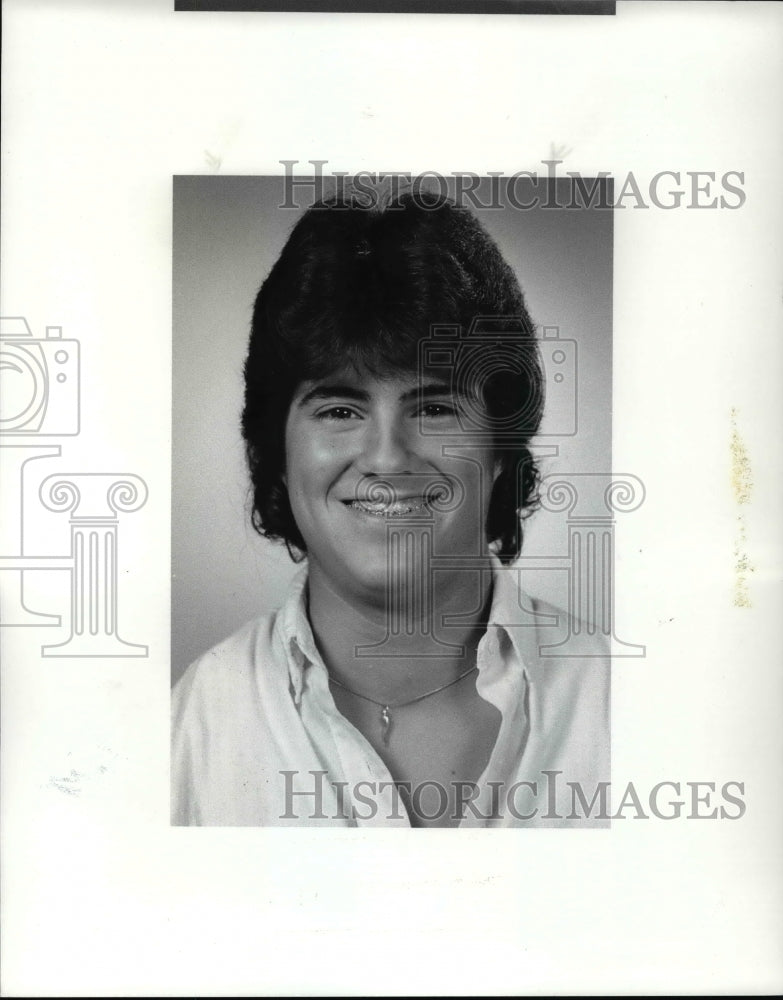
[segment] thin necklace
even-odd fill
[[[334,677],[330,675],[330,681],[350,694],[356,697],[369,702],[381,708],[380,716],[382,741],[384,746],[388,746],[393,721],[391,711],[412,705],[455,685],[463,679],[478,669],[477,663],[454,679],[432,690],[418,696],[410,700],[393,704],[379,701],[355,691]]]

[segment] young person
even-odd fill
[[[302,566],[280,610],[255,620],[192,664],[174,689],[173,823],[183,825],[497,826],[595,823],[574,812],[574,785],[589,800],[608,777],[608,657],[599,640],[582,628],[583,656],[542,657],[540,623],[561,620],[564,614],[522,595],[514,562],[522,547],[522,520],[535,508],[538,474],[530,446],[544,411],[544,379],[534,330],[518,282],[494,242],[472,214],[445,198],[404,195],[382,208],[367,209],[350,197],[317,204],[302,216],[257,296],[245,370],[245,404],[242,423],[253,490],[253,524],[262,535],[282,541]]]

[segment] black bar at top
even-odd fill
[[[175,0],[175,11],[270,12],[339,13],[506,14],[615,15],[615,0],[353,0],[261,0]]]

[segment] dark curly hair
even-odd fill
[[[245,392],[242,428],[253,493],[252,526],[265,537],[284,540],[293,559],[301,559],[307,549],[292,513],[283,477],[285,466],[285,425],[292,398],[300,382],[323,378],[349,363],[373,374],[417,372],[420,343],[436,323],[471,330],[477,318],[492,317],[492,335],[465,341],[465,350],[479,350],[485,359],[503,357],[503,363],[486,365],[480,395],[492,422],[502,429],[503,443],[496,440],[499,471],[490,500],[485,533],[504,563],[519,555],[522,541],[521,519],[536,507],[539,474],[528,444],[539,428],[543,409],[544,381],[539,349],[520,286],[494,241],[470,211],[441,196],[407,193],[382,207],[368,209],[350,196],[317,203],[302,215],[255,300],[247,359],[244,366]]]

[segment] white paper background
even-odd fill
[[[59,660],[40,657],[45,629],[3,629],[3,859],[4,991],[7,995],[464,994],[559,992],[776,992],[783,984],[783,905],[780,701],[781,280],[783,213],[780,179],[783,9],[777,4],[618,4],[617,18],[176,14],[167,2],[8,2],[4,5],[2,314],[26,316],[36,336],[54,324],[82,342],[82,434],[63,441],[63,458],[48,471],[134,472],[145,478],[151,499],[121,523],[120,632],[151,647],[148,659]],[[168,815],[171,175],[211,171],[216,156],[224,173],[275,173],[281,159],[328,159],[332,169],[539,170],[553,143],[568,146],[567,169],[649,178],[659,170],[744,170],[747,201],[740,211],[619,211],[615,220],[614,461],[644,479],[648,500],[634,516],[618,520],[618,616],[628,637],[649,647],[645,660],[617,661],[613,683],[613,783],[647,789],[660,780],[745,781],[747,812],[740,821],[617,821],[611,831],[385,833],[169,829]],[[753,498],[740,511],[732,491],[731,408],[752,466]],[[734,606],[738,514],[744,514],[751,609]]]

